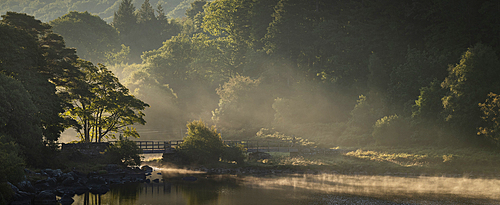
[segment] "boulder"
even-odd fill
[[[75,194],[80,195],[85,193],[90,190],[89,189],[87,186],[86,186],[79,184],[77,184],[77,185],[73,187],[73,190]]]
[[[49,191],[41,191],[40,193],[35,196],[35,204],[55,204],[57,203],[56,196],[55,194]]]
[[[26,180],[23,181],[17,184],[18,186],[16,187],[20,189],[19,190],[26,192],[30,192],[32,193],[36,192],[36,188],[32,185],[30,181]]]
[[[110,189],[109,186],[105,185],[94,185],[89,188],[89,192],[93,194],[94,194],[98,195],[97,194],[101,195],[107,193],[109,190]]]
[[[141,170],[142,170],[146,172],[146,173],[150,173],[153,172],[153,168],[147,165],[143,166],[142,165]]]
[[[54,177],[50,177],[45,180],[50,187],[55,188],[57,185],[57,179]]]
[[[61,176],[62,173],[63,175],[63,172],[59,169],[55,170],[49,169],[43,169],[45,170],[41,170],[41,174],[49,177],[56,177],[56,178]]]
[[[64,197],[63,195],[59,201],[60,204],[63,205],[69,205],[73,204],[74,200],[72,197],[73,196],[68,195],[64,195]]]
[[[102,185],[107,184],[105,179],[103,177],[99,176],[92,176],[88,178],[87,184]]]
[[[64,186],[71,186],[75,183],[75,179],[71,176],[70,176],[63,180],[61,184]]]
[[[188,177],[183,177],[182,180],[187,181],[197,181],[197,178],[193,176],[186,176]]]
[[[18,193],[20,191],[19,188],[18,188],[14,185],[9,182],[7,182],[8,186],[9,184],[11,188],[14,193]]]

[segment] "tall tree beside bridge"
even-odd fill
[[[145,124],[143,109],[150,106],[149,105],[129,94],[129,90],[119,82],[118,78],[102,64],[96,66],[87,61],[79,60],[78,65],[85,75],[80,79],[79,84],[65,87],[69,94],[73,95],[71,103],[72,107],[64,114],[72,118],[76,121],[72,126],[78,133],[82,141],[87,142],[100,142],[104,138],[114,138],[116,133],[121,133],[125,136],[140,137],[135,129],[129,126],[135,123]]]

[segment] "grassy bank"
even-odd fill
[[[424,175],[437,176],[444,175],[453,176],[484,177],[500,177],[500,153],[494,151],[484,150],[476,148],[431,148],[427,147],[405,148],[375,147],[365,147],[363,148],[345,148],[345,150],[354,150],[332,155],[315,155],[291,157],[289,156],[277,156],[269,160],[261,160],[247,163],[247,166],[270,166],[280,168],[306,169],[322,171],[333,171],[345,174],[357,174],[378,175],[382,174],[399,175]]]
[[[500,153],[495,151],[488,150],[484,150],[477,148],[441,148],[425,147],[399,148],[372,146],[373,147],[353,148],[342,148],[342,150],[350,150],[331,155],[308,155],[291,157],[290,155],[281,153],[271,153],[272,159],[254,160],[248,160],[242,167],[251,167],[263,169],[272,169],[321,172],[347,174],[372,175],[425,176],[479,177],[489,177],[500,178]],[[220,162],[221,163],[202,165],[211,168],[236,168],[242,165],[231,164]],[[158,159],[149,161],[159,163]],[[193,165],[194,168],[199,165]]]

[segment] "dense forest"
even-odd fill
[[[187,121],[200,119],[217,127],[224,139],[272,138],[300,140],[326,147],[378,145],[389,146],[477,146],[494,148],[500,146],[500,80],[500,17],[500,2],[493,0],[470,1],[466,0],[363,1],[299,0],[220,0],[209,2],[202,0],[190,2],[183,18],[170,14],[174,2],[154,1],[59,1],[3,1],[1,8],[25,13],[3,12],[0,28],[0,161],[13,169],[1,169],[0,177],[9,176],[23,166],[23,158],[28,166],[40,167],[49,166],[48,157],[55,152],[55,145],[63,131],[72,127],[83,142],[96,142],[122,135],[161,140],[180,138]],[[136,131],[131,124],[141,124]]]
[[[426,145],[459,146],[464,145],[495,146],[498,142],[498,96],[500,86],[496,78],[499,73],[499,19],[494,16],[500,10],[500,4],[495,1],[357,1],[320,1],[282,0],[268,1],[247,0],[195,1],[186,12],[187,19],[177,20],[168,19],[169,24],[161,23],[164,15],[154,10],[147,0],[138,8],[124,0],[111,25],[116,29],[124,52],[128,52],[129,57],[109,64],[110,69],[124,81],[133,94],[152,106],[145,111],[150,130],[161,130],[162,138],[166,135],[175,139],[187,120],[200,119],[216,125],[224,138],[245,139],[255,137],[301,138],[327,146],[339,145],[354,146],[371,144],[388,145]],[[55,31],[64,16],[50,22]],[[140,61],[134,55],[142,52]],[[163,33],[169,34],[159,39]]]
[[[113,20],[114,12],[118,10],[121,0],[2,0],[0,3],[0,13],[3,14],[9,11],[24,13],[31,15],[43,22],[47,22],[73,11],[83,12],[87,11],[98,16],[109,23]],[[190,4],[195,0],[152,0],[150,2],[153,6],[157,6],[161,5],[164,9],[165,14],[170,18],[181,18],[185,16],[185,10],[190,8]],[[138,5],[142,4],[143,0],[132,0],[133,4]]]

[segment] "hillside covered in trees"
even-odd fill
[[[496,79],[500,70],[498,56],[500,52],[498,19],[495,15],[500,6],[496,1],[438,1],[432,0],[410,1],[333,1],[273,0],[269,1],[247,0],[221,0],[212,2],[194,1],[186,12],[187,18],[163,28],[172,31],[162,44],[153,49],[142,48],[141,61],[125,60],[109,66],[138,97],[151,104],[147,116],[150,128],[175,138],[187,120],[200,119],[215,124],[225,138],[275,137],[286,138],[292,136],[319,142],[324,145],[337,145],[354,146],[371,144],[388,145],[468,145],[495,146],[498,142],[498,96],[500,85]],[[150,20],[144,20],[149,7],[146,0],[141,7],[127,14],[131,20],[114,19],[112,25],[118,31],[122,45],[133,49],[157,39],[131,33],[159,27],[145,25],[160,21],[163,14],[149,10]],[[130,59],[135,59],[134,54],[130,50]]]
[[[113,20],[107,21],[91,12],[70,12],[44,23],[28,15],[10,12],[3,15],[1,67],[5,89],[5,97],[27,104],[20,111],[34,121],[8,118],[2,126],[7,136],[18,136],[7,123],[15,123],[23,133],[30,131],[36,140],[13,140],[22,147],[35,142],[47,146],[56,141],[63,130],[72,126],[77,130],[87,130],[79,135],[83,141],[100,140],[109,133],[99,130],[89,131],[90,126],[107,124],[108,118],[85,118],[83,110],[92,108],[101,117],[99,107],[111,102],[121,108],[129,106],[133,114],[121,121],[124,125],[148,121],[148,125],[139,127],[139,131],[131,130],[111,130],[136,136],[141,133],[147,139],[178,139],[187,121],[199,119],[216,126],[224,139],[272,138],[304,140],[323,146],[362,146],[367,145],[410,146],[478,146],[495,147],[499,145],[499,102],[500,84],[497,78],[500,73],[499,20],[496,15],[500,8],[500,3],[492,0],[474,1],[448,1],[436,0],[404,1],[248,0],[193,1],[185,12],[186,19],[169,18],[161,6],[155,8],[153,1],[146,0],[136,7],[131,0],[122,0],[113,12]],[[100,93],[91,86],[99,86],[110,93]],[[124,98],[104,98],[117,92]],[[20,128],[29,124],[33,129]],[[93,106],[87,102],[101,102]]]
[[[4,0],[0,2],[0,13],[3,14],[9,11],[24,13],[31,15],[43,22],[47,22],[70,12],[75,11],[82,12],[87,11],[98,16],[108,22],[112,21],[114,13],[118,8],[120,4],[121,0],[34,0]],[[162,5],[166,15],[170,18],[180,18],[185,17],[185,10],[190,7],[190,3],[195,0],[151,0],[151,4],[154,6]],[[137,6],[141,5],[143,0],[133,0],[132,3]]]

